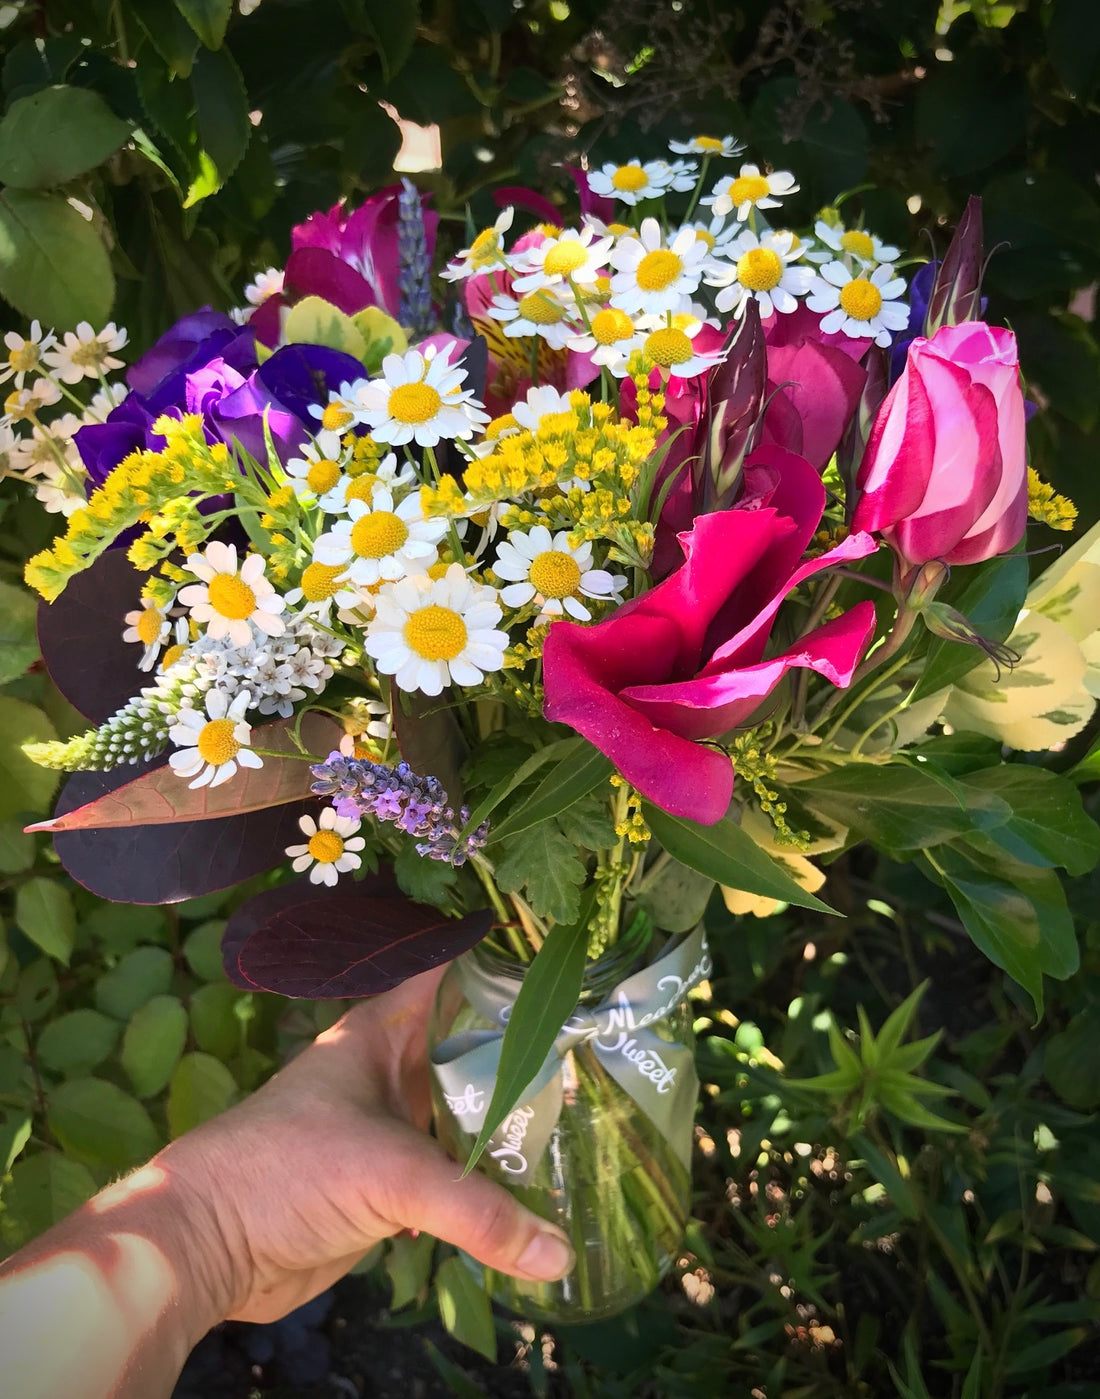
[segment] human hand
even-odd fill
[[[355,1007],[247,1101],[168,1146],[147,1168],[164,1171],[167,1189],[180,1191],[196,1230],[194,1245],[208,1251],[202,1270],[211,1316],[261,1322],[275,1320],[322,1291],[381,1240],[407,1228],[422,1230],[460,1247],[492,1269],[537,1281],[561,1277],[572,1266],[572,1252],[562,1233],[520,1206],[504,1188],[477,1173],[460,1180],[460,1168],[426,1132],[430,1111],[426,1022],[442,968],[415,977],[391,992]]]

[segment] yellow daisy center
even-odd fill
[[[207,722],[199,733],[196,744],[198,752],[203,761],[211,765],[220,766],[232,760],[240,750],[241,745],[235,736],[236,721],[229,718],[222,718]]]
[[[693,138],[693,144],[699,151],[706,152],[717,152],[723,150],[723,142],[721,139],[708,136],[697,136]]]
[[[497,437],[503,432],[509,429],[518,427],[518,422],[511,413],[506,413],[491,420],[485,430],[485,435],[488,439]]]
[[[332,596],[340,589],[336,580],[344,571],[343,565],[330,566],[314,562],[307,566],[303,573],[300,586],[307,602],[320,602]]]
[[[538,229],[548,238],[558,238],[563,230],[560,226],[544,222],[538,225]]]
[[[469,257],[472,264],[476,267],[492,266],[501,260],[501,248],[499,236],[495,228],[490,228],[482,231],[477,235],[470,246]]]
[[[154,607],[144,608],[141,613],[136,624],[136,631],[141,642],[147,646],[153,645],[159,638],[163,623],[162,614]]]
[[[854,320],[869,321],[877,315],[882,306],[882,297],[879,291],[867,278],[857,278],[850,281],[840,289],[839,302],[842,309]]]
[[[317,461],[310,467],[305,479],[310,490],[316,495],[321,495],[332,489],[340,479],[340,471],[338,466],[335,462],[328,459],[322,459]]]
[[[697,240],[702,242],[709,251],[713,250],[716,240],[714,236],[708,230],[696,229],[695,234]]]
[[[587,248],[578,239],[561,239],[547,253],[544,260],[544,271],[549,275],[558,275],[567,276],[584,265],[589,256]]]
[[[444,577],[452,561],[447,558],[438,560],[427,569],[427,576],[433,580],[438,580]]]
[[[561,321],[565,314],[563,308],[550,298],[538,293],[531,293],[523,297],[518,304],[519,316],[537,325],[553,325]]]
[[[422,423],[428,421],[436,415],[442,406],[442,400],[435,388],[425,382],[417,382],[396,387],[391,390],[389,401],[389,411],[391,416],[399,422],[410,424]]]
[[[79,346],[71,353],[72,362],[76,365],[83,368],[98,366],[106,356],[106,348],[100,340],[94,339]]]
[[[26,372],[34,368],[39,363],[39,348],[34,342],[28,342],[9,354],[9,363],[15,372]]]
[[[390,511],[378,510],[361,517],[353,526],[351,533],[351,546],[356,555],[362,558],[379,559],[394,553],[402,547],[408,538],[408,528],[397,515]]]
[[[591,333],[598,344],[608,346],[632,336],[634,332],[633,322],[626,313],[616,308],[608,308],[597,313],[591,320]]]
[[[339,860],[344,851],[344,839],[334,831],[327,829],[319,829],[308,841],[308,852],[317,863],[328,864],[334,863]]]
[[[353,415],[341,404],[331,401],[324,409],[320,420],[323,429],[330,431],[340,430],[350,425],[353,420]]]
[[[411,614],[403,629],[404,639],[410,650],[423,659],[431,661],[451,661],[461,654],[467,643],[467,628],[461,616],[455,610],[436,604],[431,604]]]
[[[738,206],[746,202],[755,203],[769,194],[769,186],[766,178],[759,175],[739,176],[733,180],[729,188],[729,197],[734,205]]]
[[[619,237],[633,232],[629,225],[621,223],[615,222],[607,225],[608,233],[614,236]]]
[[[221,616],[229,620],[241,620],[249,618],[258,606],[254,591],[235,574],[217,573],[208,585],[208,594],[210,606]]]
[[[841,235],[840,246],[846,252],[851,253],[863,259],[872,259],[874,255],[874,248],[872,238],[861,230],[851,230]]]
[[[683,267],[681,260],[676,254],[667,249],[658,249],[648,253],[640,260],[635,273],[637,284],[645,291],[656,291],[665,289],[681,274]]]
[[[782,278],[784,265],[780,256],[771,249],[763,248],[755,248],[747,251],[739,258],[736,267],[738,279],[741,285],[753,291],[769,291],[778,285]]]
[[[165,652],[162,659],[160,669],[166,671],[179,660],[187,648],[186,643],[173,643]]]
[[[541,553],[532,561],[529,572],[530,581],[540,595],[548,599],[561,599],[574,595],[581,581],[581,570],[571,554],[558,550],[549,550]]]
[[[617,190],[625,192],[635,192],[646,187],[649,181],[649,177],[641,166],[636,164],[629,164],[617,168],[611,178],[611,184]]]
[[[684,363],[692,358],[693,352],[691,341],[684,331],[673,327],[664,327],[655,331],[648,336],[645,343],[645,354],[656,364],[668,367]]]
[[[346,490],[345,501],[358,500],[368,503],[372,500],[374,489],[377,483],[377,477],[372,473],[368,471],[353,478],[349,483]]]

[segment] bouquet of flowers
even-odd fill
[[[296,227],[287,266],[258,276],[239,311],[188,315],[113,383],[124,332],[8,335],[7,472],[25,476],[65,528],[26,568],[42,598],[41,648],[57,686],[94,724],[76,739],[31,747],[38,762],[73,773],[46,828],[73,877],[108,899],[164,903],[267,875],[231,918],[223,947],[228,975],[241,986],[307,997],[362,997],[455,957],[439,991],[433,1051],[438,1134],[460,1159],[494,1173],[572,1235],[577,1270],[554,1287],[488,1279],[495,1296],[535,1316],[577,1318],[604,1315],[640,1297],[675,1259],[689,1207],[694,1078],[689,997],[711,971],[702,917],[717,888],[734,914],[796,904],[825,916],[819,857],[867,840],[947,890],[970,936],[1041,1004],[1043,974],[1069,975],[1077,949],[1055,865],[1079,872],[1097,859],[1097,834],[1069,780],[1010,750],[1054,746],[1088,724],[1098,692],[1089,622],[1066,631],[1067,567],[1027,593],[1026,518],[1070,529],[1074,508],[1027,468],[1023,395],[1013,334],[982,322],[980,207],[973,201],[945,257],[905,278],[898,249],[830,207],[808,229],[783,222],[795,175],[743,162],[735,140],[696,136],[659,158],[576,172],[579,206],[566,212],[531,189],[502,191],[499,217],[432,273],[440,218],[410,181]],[[1088,540],[1069,568],[1094,569]],[[1011,688],[1022,655],[1032,683]]]

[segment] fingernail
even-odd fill
[[[574,1251],[567,1241],[555,1232],[545,1230],[537,1233],[517,1260],[517,1268],[531,1278],[547,1281],[559,1279],[571,1270],[575,1261]]]

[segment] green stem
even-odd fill
[[[704,155],[701,164],[699,176],[684,218],[685,224],[691,220],[698,202],[712,158],[708,155]]]

